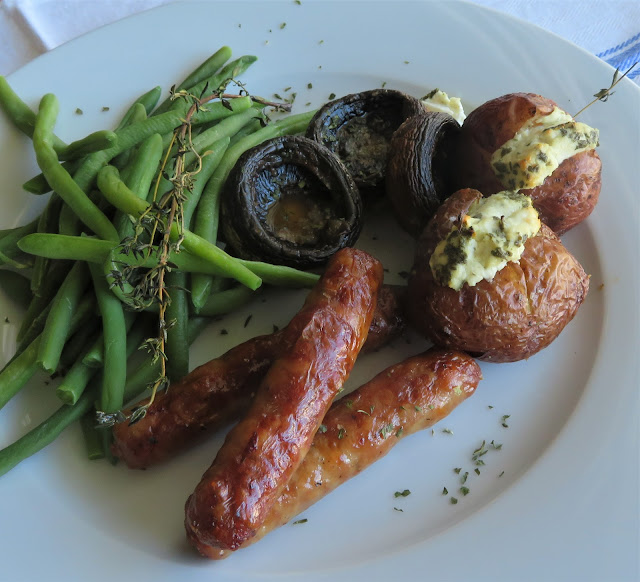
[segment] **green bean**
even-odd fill
[[[257,292],[249,289],[243,286],[236,286],[236,287],[215,293],[211,294],[204,305],[201,309],[199,315],[207,317],[213,317],[226,314],[236,309],[245,305],[256,296]]]
[[[200,199],[195,219],[194,233],[212,243],[216,243],[218,230],[220,197],[226,179],[239,158],[247,150],[269,139],[283,135],[299,133],[305,129],[315,112],[312,111],[290,116],[269,125],[241,139],[229,147],[218,167],[210,179]],[[196,276],[192,277],[191,296],[192,305],[197,313],[204,304],[211,290],[212,278],[205,276]]]
[[[37,359],[37,354],[39,349],[41,336],[38,336],[25,350],[7,364],[0,373],[0,409],[33,377],[40,368]]]
[[[197,206],[202,193],[207,182],[219,164],[230,143],[230,137],[224,137],[215,142],[212,146],[210,152],[202,156],[200,171],[194,176],[188,198],[183,204],[183,220],[186,228],[190,228],[192,218]]]
[[[61,198],[54,194],[50,198],[38,221],[37,231],[41,233],[55,233],[58,229],[58,224],[59,216],[63,203]],[[33,264],[31,283],[31,290],[34,295],[40,295],[40,289],[43,285],[49,263],[44,257],[36,257]]]
[[[150,356],[145,362],[137,366],[133,373],[128,376],[125,388],[125,394],[124,398],[125,402],[129,402],[140,395],[158,376],[160,372],[160,361],[152,362]],[[209,324],[210,320],[205,317],[191,317],[188,323],[188,342],[190,346],[200,334]]]
[[[42,330],[47,317],[51,302],[68,273],[71,267],[70,263],[66,261],[55,261],[50,266],[45,283],[40,290],[42,295],[38,296],[33,296],[24,317],[17,335],[17,339],[19,343],[18,352],[32,341]]]
[[[124,127],[145,120],[147,117],[147,112],[144,106],[137,102],[130,111],[126,118],[126,122],[121,123],[122,127]],[[114,157],[111,163],[120,169],[125,169],[130,162],[131,156],[134,151],[134,147],[126,150]]]
[[[86,156],[82,164],[74,174],[75,181],[83,191],[88,192],[100,169],[118,154],[136,145],[154,133],[163,135],[171,132],[182,124],[185,117],[178,111],[171,110],[164,113],[130,125],[116,132],[118,136],[117,146]],[[242,97],[230,100],[230,110],[220,102],[209,104],[193,115],[191,122],[195,125],[225,118],[245,110],[251,107],[252,102],[250,97]]]
[[[130,125],[142,117],[139,107],[141,104],[144,108],[146,116],[150,115],[157,103],[162,92],[161,86],[157,86],[140,96],[130,107],[123,117],[119,125],[117,126],[116,131]]]
[[[117,232],[110,221],[86,195],[59,163],[55,152],[51,146],[52,129],[58,112],[58,101],[54,95],[48,93],[41,101],[33,136],[34,147],[38,164],[48,182],[56,192],[74,211],[82,221],[86,225],[99,236],[108,240],[118,240]],[[114,148],[93,154],[88,157],[99,155]]]
[[[26,237],[20,241],[20,247],[26,251],[35,255],[55,259],[67,259],[104,264],[109,258],[108,270],[117,269],[119,264],[123,264],[143,268],[151,268],[157,264],[155,257],[141,258],[119,252],[121,248],[111,242],[84,236],[72,236],[35,233]],[[219,266],[215,263],[194,255],[183,249],[178,253],[171,253],[168,260],[180,270],[187,272],[198,272],[223,276],[225,272],[224,268]]]
[[[136,100],[125,114],[117,129],[121,129],[132,123],[145,119],[147,115],[155,106],[161,93],[161,88],[158,86],[146,93]],[[45,178],[41,173],[23,184],[23,189],[33,194],[39,195],[49,193],[52,189]],[[81,164],[81,160],[75,160],[62,163],[63,167],[69,174],[73,175]]]
[[[152,183],[157,171],[162,154],[162,137],[158,134],[153,134],[142,143],[130,163],[125,182],[132,192],[142,199],[146,199]],[[134,229],[131,219],[128,215],[119,211],[114,218],[115,225],[121,240],[133,235]]]
[[[12,89],[4,76],[0,75],[0,108],[3,109],[10,121],[21,131],[29,137],[33,137],[36,121],[36,115],[27,104],[23,102],[17,94]],[[60,151],[67,147],[67,144],[56,136],[52,134],[51,138],[53,150]]]
[[[215,143],[224,138],[230,138],[238,132],[243,127],[253,119],[259,119],[263,117],[262,111],[252,108],[222,120],[212,127],[202,132],[192,141],[193,149],[197,152],[202,153],[213,147]],[[186,154],[184,166],[188,168],[196,159],[196,155],[191,151]]]
[[[231,56],[232,52],[229,47],[223,46],[201,64],[180,83],[175,89],[175,91],[189,90],[198,83],[207,79],[217,72]],[[154,115],[160,114],[169,109],[174,102],[169,98],[160,104],[154,113]]]
[[[238,259],[236,260],[261,278],[263,282],[274,286],[295,287],[302,287],[309,288],[314,286],[318,281],[320,276],[316,274],[281,265],[275,265],[268,263]]]
[[[101,334],[99,330],[99,320],[96,318],[92,318],[75,333],[69,336],[61,355],[58,371],[65,375],[69,369],[87,352],[89,346],[93,345],[93,343]]]
[[[64,344],[70,334],[71,322],[74,313],[81,300],[88,283],[88,274],[85,264],[78,262],[72,267],[53,300],[51,308],[44,328],[41,335],[42,340],[39,345],[38,356],[38,363],[47,373],[53,373],[58,365]]]
[[[111,292],[99,266],[91,264],[90,268],[98,305],[101,315],[104,340],[104,370],[100,401],[101,411],[108,413],[114,413],[123,407],[123,396],[126,379],[126,368],[123,364],[126,360],[126,326],[122,304]]]
[[[61,235],[76,236],[82,231],[82,225],[77,215],[69,205],[65,204],[62,208],[59,215],[58,231]]]
[[[23,256],[17,244],[22,237],[37,230],[38,223],[38,219],[35,220],[23,226],[3,231],[3,235],[0,239],[0,266],[5,265],[17,266],[15,263],[26,266],[26,263],[17,261]]]
[[[0,372],[0,409],[27,383],[40,368],[37,358],[41,343],[42,335],[35,338],[21,353],[13,357],[10,361]],[[70,326],[70,333],[77,331],[80,326],[84,324],[94,308],[95,304],[92,298],[86,298],[80,304],[74,314]]]
[[[0,451],[0,475],[5,474],[19,463],[42,449],[54,441],[65,428],[80,418],[91,409],[95,396],[94,391],[86,391],[74,406],[62,405],[54,414],[17,440]]]
[[[51,187],[42,173],[40,173],[27,181],[21,186],[25,191],[35,195],[41,195],[46,194],[52,191],[52,187]],[[69,174],[73,174],[80,165],[82,160],[73,160],[62,162],[62,166]]]
[[[166,277],[170,300],[166,308],[165,317],[167,324],[165,353],[167,357],[166,368],[167,377],[173,382],[185,376],[189,371],[189,348],[187,338],[187,329],[189,308],[186,289],[187,281],[186,273],[179,271],[171,271]]]
[[[75,404],[95,375],[104,366],[104,335],[101,331],[92,343],[85,347],[82,354],[77,357],[73,365],[64,377],[56,390],[56,395],[65,403],[70,405]],[[136,314],[130,313],[125,313],[126,349],[127,357],[136,350],[143,338],[146,330],[143,325],[131,329],[136,319]],[[104,382],[102,374],[100,380],[100,386]]]
[[[56,152],[60,160],[65,161],[78,159],[90,153],[103,150],[116,145],[117,140],[117,136],[113,131],[107,130],[99,130],[69,144],[63,149]]]
[[[88,350],[86,354],[82,358],[82,362],[89,367],[98,368],[102,367],[104,364],[104,335],[100,333]],[[127,346],[129,346],[129,335],[134,324],[137,318],[137,313],[126,311],[128,312],[124,312],[125,324],[125,329],[127,333]],[[137,337],[137,334],[133,337]]]
[[[96,422],[93,414],[88,413],[83,415],[80,419],[81,426],[87,454],[88,460],[97,460],[105,457],[102,445],[102,439],[99,431],[96,427]]]
[[[80,356],[65,375],[62,381],[56,389],[56,395],[65,405],[75,405],[84,392],[89,383],[99,370],[96,368],[90,367],[83,363],[82,359]]]
[[[181,234],[175,222],[171,226],[171,235],[173,240],[177,239],[180,234],[183,238],[182,246],[192,254],[208,261],[226,271],[227,276],[235,279],[239,282],[253,289],[259,288],[261,280],[248,269],[238,263],[238,261],[213,244],[208,242],[186,229]],[[119,178],[117,169],[111,166],[106,166],[98,173],[98,187],[109,201],[118,209],[137,218],[148,209],[149,204],[136,197]]]

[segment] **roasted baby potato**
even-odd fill
[[[550,99],[532,93],[513,93],[488,101],[470,113],[463,124],[458,144],[459,176],[457,188],[477,188],[486,196],[505,189],[519,190],[531,197],[542,221],[557,234],[561,235],[581,222],[593,211],[599,197],[601,186],[601,161],[595,149],[598,141],[597,131],[571,118]],[[552,157],[561,162],[539,185],[534,185],[536,172],[539,178],[545,168],[552,169]],[[527,146],[532,134],[536,135],[532,150],[526,153],[519,149]],[[535,129],[547,124],[540,146]],[[517,133],[521,138],[514,148],[513,140]],[[558,143],[564,155],[556,157]]]
[[[550,344],[575,315],[588,292],[589,280],[582,267],[550,229],[542,223],[537,234],[526,239],[521,257],[518,261],[510,261],[489,280],[483,279],[471,287],[467,282],[457,290],[437,282],[429,262],[439,242],[445,239],[453,229],[463,229],[462,222],[474,202],[483,199],[482,193],[472,189],[464,189],[456,192],[446,200],[425,228],[418,242],[415,259],[408,283],[407,309],[409,323],[437,345],[463,350],[480,359],[495,362],[510,362],[527,358]]]

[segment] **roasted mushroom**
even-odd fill
[[[456,140],[461,128],[458,123],[450,114],[425,111],[404,121],[392,137],[386,176],[386,192],[398,221],[405,230],[417,237],[443,201],[455,190],[453,181]]]
[[[362,204],[357,187],[341,161],[330,151],[319,143],[300,136],[285,136],[269,140],[245,152],[236,163],[226,183],[221,202],[221,226],[226,244],[236,254],[242,258],[301,268],[309,268],[321,265],[340,248],[353,245],[361,232],[362,224]]]
[[[325,145],[341,159],[351,174],[360,190],[365,202],[372,196],[383,193],[385,176],[391,138],[395,130],[409,117],[424,112],[424,107],[419,100],[402,92],[394,90],[379,89],[350,94],[341,98],[331,101],[320,108],[309,124],[306,136]]]

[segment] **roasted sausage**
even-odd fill
[[[310,294],[302,311],[307,320],[292,349],[274,362],[261,384],[246,416],[231,430],[212,465],[205,473],[186,503],[186,524],[191,542],[205,552],[211,549],[235,549],[254,536],[294,472],[299,466],[310,447],[315,433],[333,400],[347,378],[367,335],[383,276],[381,263],[365,252],[353,249],[342,249],[332,257],[322,278]]]
[[[404,436],[431,426],[446,416],[459,404],[474,392],[481,377],[480,368],[471,357],[462,352],[434,348],[385,370],[365,385],[334,403],[325,417],[322,428],[315,436],[311,448],[283,491],[255,536],[240,546],[244,547],[258,540],[270,531],[285,524],[298,514],[383,456]],[[232,551],[212,548],[195,543],[196,547],[206,556],[215,559],[226,558]]]
[[[307,316],[298,314],[285,328],[274,333],[253,338],[231,349],[223,355],[196,368],[167,391],[157,394],[145,417],[131,425],[127,420],[114,426],[112,453],[131,468],[142,469],[158,464],[230,422],[237,419],[249,406],[259,384],[275,359],[288,351],[299,336]],[[379,291],[376,306],[362,353],[379,349],[402,332],[405,326],[402,311],[402,299],[407,287],[394,285],[383,285]],[[136,406],[148,403],[147,398]]]

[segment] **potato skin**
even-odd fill
[[[457,188],[476,188],[487,196],[505,189],[495,175],[490,163],[491,155],[507,141],[512,138],[527,120],[536,115],[547,115],[557,106],[555,102],[539,95],[528,93],[512,93],[487,102],[471,112],[464,122],[458,143],[457,156],[460,169]],[[579,153],[564,161],[541,185],[534,188],[520,190],[524,194],[531,197],[542,221],[558,235],[565,233],[589,216],[597,203],[601,187],[601,161],[595,149]]]
[[[589,279],[581,265],[562,244],[558,237],[544,223],[538,234],[525,242],[525,250],[519,262],[510,262],[490,281],[484,280],[472,287],[466,284],[458,291],[442,286],[434,280],[429,264],[429,260],[438,242],[457,224],[472,202],[483,196],[478,190],[464,189],[453,194],[440,208],[423,232],[418,242],[415,259],[408,285],[407,309],[408,321],[436,345],[465,351],[482,360],[497,362],[512,362],[527,358],[550,344],[575,315],[588,293]]]

